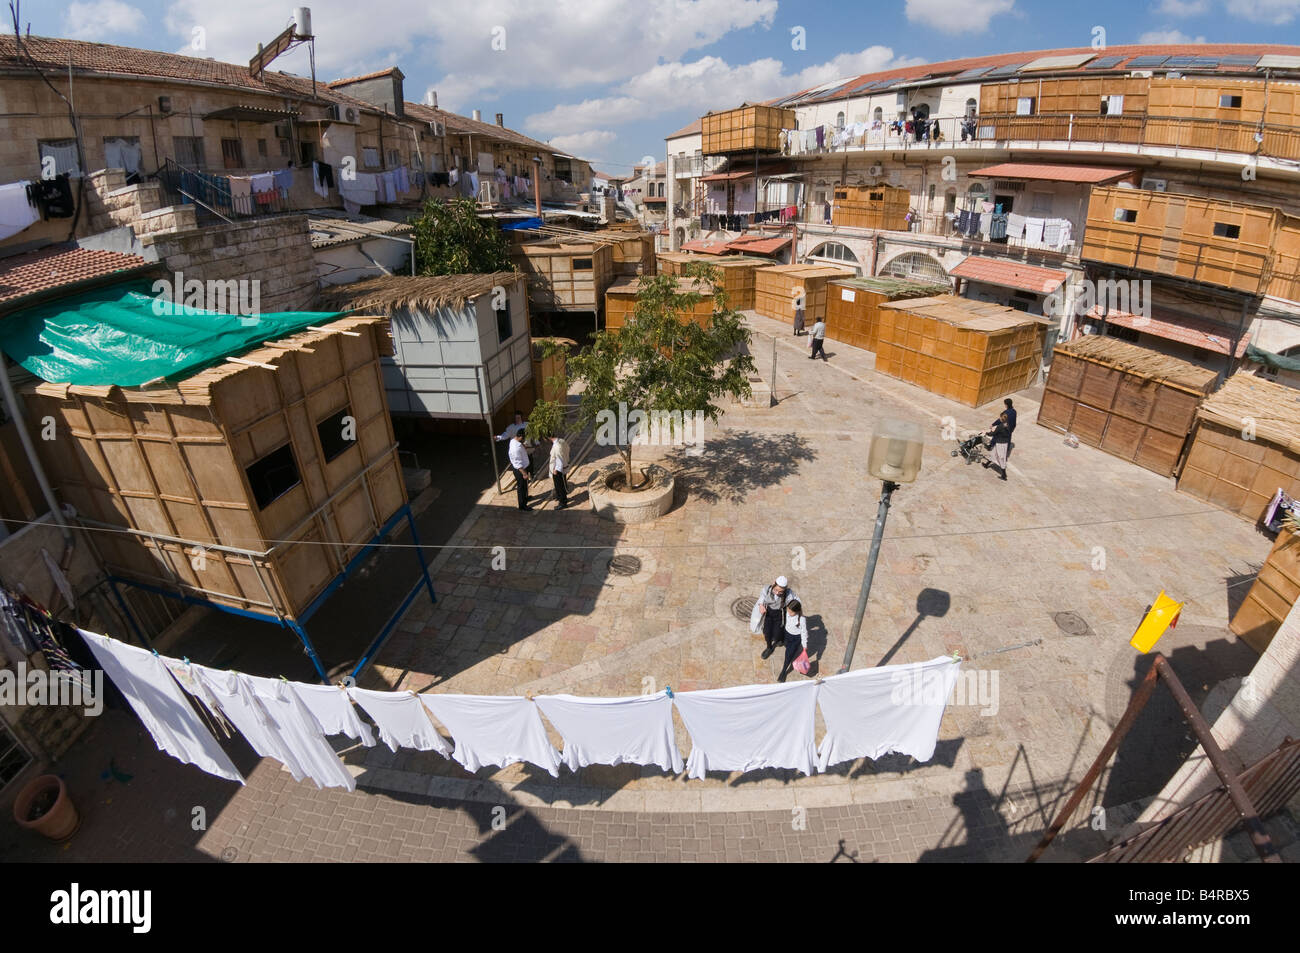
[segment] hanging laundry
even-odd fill
[[[399,166],[394,171],[394,181],[398,192],[406,192],[411,189],[411,185],[407,169],[403,166]]]
[[[674,736],[671,696],[665,691],[653,695],[623,698],[580,697],[569,695],[536,696],[537,707],[565,739],[561,759],[573,772],[592,764],[615,765],[622,764],[657,765],[661,770],[679,774],[683,769],[683,761]]]
[[[253,210],[252,182],[250,177],[237,177],[233,176],[228,178],[231,203],[234,210],[244,214],[251,214]]]
[[[39,220],[41,216],[36,206],[29,198],[28,191],[29,181],[23,180],[16,182],[0,185],[0,239],[7,238],[22,231]]]
[[[1067,219],[1062,219],[1061,224],[1058,248],[1064,248],[1072,243],[1072,233],[1073,225],[1071,221]]]
[[[294,178],[294,174],[292,168],[278,169],[273,173],[275,188],[280,194],[282,198],[287,199],[292,189]]]
[[[302,702],[286,680],[246,675],[241,676],[253,688],[255,696],[277,727],[281,742],[295,757],[307,776],[311,778],[319,788],[337,787],[352,791],[356,788],[355,780],[325,737],[322,727]]]
[[[389,692],[367,690],[353,687],[348,689],[349,696],[368,713],[379,729],[380,739],[394,751],[401,747],[435,751],[445,756],[450,755],[451,748],[437,730],[429,716],[428,712],[415,693],[409,691]]]
[[[159,748],[184,763],[193,764],[208,773],[244,784],[244,779],[208,729],[202,724],[197,713],[158,656],[103,636],[79,630],[81,636],[107,675],[125,697]]]
[[[1061,220],[1057,219],[1049,219],[1044,222],[1043,243],[1051,247],[1056,247],[1060,244]]]
[[[68,173],[62,173],[51,179],[42,179],[27,185],[26,189],[28,200],[40,211],[42,219],[65,218],[72,217],[75,210]]]
[[[278,760],[288,768],[296,780],[301,780],[309,773],[281,736],[280,728],[256,697],[253,687],[238,672],[217,670],[194,663],[192,668],[197,678],[228,720],[233,724],[258,756]]]
[[[747,771],[765,768],[792,768],[811,775],[815,761],[814,725],[818,682],[808,681],[791,684],[757,685],[676,693],[674,700],[692,740],[692,749],[687,762],[688,778],[703,779],[707,771]]]
[[[225,737],[230,737],[235,727],[226,719],[218,702],[194,670],[192,663],[163,656],[159,656],[176,681],[193,697],[199,701],[208,715]]]
[[[141,149],[138,142],[129,139],[112,137],[107,137],[103,140],[105,156],[105,167],[111,169],[122,169],[129,174],[138,172],[140,168],[141,156]]]
[[[535,703],[526,697],[435,694],[423,694],[418,696],[427,708],[450,732],[455,743],[452,758],[472,772],[486,765],[507,766],[524,760],[557,776],[561,758],[549,741]]]
[[[308,684],[295,682],[290,683],[295,693],[326,735],[342,734],[357,740],[367,747],[374,747],[376,743],[372,730],[358,717],[355,706],[342,686]]]
[[[995,213],[992,217],[989,233],[989,237],[991,241],[1006,240],[1008,231],[1008,216]]]
[[[1025,241],[1032,244],[1041,244],[1043,240],[1043,236],[1045,221],[1040,218],[1027,218],[1025,224]]]
[[[918,761],[926,762],[934,755],[940,723],[959,672],[960,663],[947,656],[926,662],[858,670],[824,679],[817,699],[827,730],[818,751],[818,769],[824,771],[831,765],[860,758],[876,759],[893,752],[910,755]]]
[[[270,191],[275,188],[275,177],[274,173],[266,172],[268,173],[260,173],[250,176],[251,189],[253,193],[261,193]]]
[[[453,169],[448,172],[449,180],[449,184],[452,186],[457,186],[459,179],[459,172],[457,169]]]
[[[1009,239],[1019,239],[1023,237],[1025,225],[1025,216],[1013,212],[1008,214],[1007,219],[1007,234]]]
[[[818,126],[815,131],[816,135],[816,144],[818,149],[824,148],[825,144],[825,126]]]
[[[984,211],[979,218],[979,225],[978,230],[980,234],[986,237],[990,234],[991,226],[994,212],[990,211]]]

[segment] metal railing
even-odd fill
[[[959,231],[955,221],[949,219],[945,213],[929,213],[912,219],[906,233],[958,239],[994,249],[1010,247],[1056,254],[1066,258],[1078,258],[1083,243],[1077,238],[1078,228],[1072,228],[1072,238],[1071,242],[1051,244],[1043,241],[1035,241],[1024,238],[991,239],[980,233],[973,235]],[[816,227],[842,229],[848,227],[824,220],[829,203],[810,203],[799,220],[801,224]]]
[[[278,188],[256,193],[250,191],[246,194],[232,194],[231,176],[198,171],[181,165],[168,156],[154,177],[161,184],[170,204],[189,204],[197,206],[201,215],[205,213],[229,222],[235,219],[287,213],[292,210],[288,196]]]
[[[977,115],[973,130],[968,128],[965,117],[948,117],[927,120],[919,133],[896,130],[892,122],[871,123],[857,136],[824,126],[821,145],[804,131],[793,131],[784,154],[792,156],[827,154],[848,151],[867,152],[885,150],[979,148],[1005,142],[1123,144],[1262,156],[1285,159],[1300,159],[1300,128],[1229,120],[1145,116],[1057,114],[1024,115],[999,113]]]

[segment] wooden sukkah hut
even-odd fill
[[[1092,335],[1054,348],[1054,357],[1039,412],[1038,423],[1059,432],[1076,434],[1082,442],[1166,476],[1175,474],[1199,406],[1217,384],[1218,376],[1214,371],[1111,337]]]
[[[1273,547],[1242,602],[1230,621],[1229,627],[1234,634],[1257,651],[1263,653],[1300,596],[1300,536],[1285,526],[1278,534]]]
[[[634,316],[636,301],[642,278],[629,278],[618,279],[606,292],[606,330],[614,330],[622,327]],[[675,289],[678,294],[696,293],[702,296],[690,313],[679,314],[678,319],[684,323],[690,321],[706,328],[712,318],[714,307],[714,286],[706,280],[678,276],[675,280]]]
[[[328,288],[321,300],[331,310],[381,315],[388,319],[392,340],[392,354],[383,359],[386,397],[391,413],[435,420],[441,429],[480,433],[485,421],[494,434],[504,429],[516,411],[528,414],[533,404],[532,364],[529,310],[524,276],[516,272],[437,276],[386,276]]]
[[[1039,373],[1048,321],[1018,310],[950,295],[880,303],[876,370],[975,408],[1033,385]]]
[[[551,241],[545,240],[517,245],[511,252],[512,261],[527,278],[529,304],[534,311],[551,312],[598,312],[602,308],[604,292],[615,278],[613,252],[610,242],[577,240],[567,238]]]
[[[1258,522],[1278,488],[1293,498],[1300,498],[1300,391],[1240,371],[1200,405],[1186,461],[1179,475],[1178,490],[1231,511],[1250,522]]]
[[[827,286],[830,281],[853,276],[853,270],[821,265],[793,264],[758,268],[755,272],[755,299],[754,310],[759,314],[793,325],[796,298],[802,293],[804,303],[806,324],[810,328],[814,322],[825,317],[827,305]]]
[[[911,194],[908,189],[882,185],[872,186],[838,186],[833,190],[832,225],[839,227],[852,227],[882,230],[907,231],[909,226],[907,217],[911,202]]]
[[[628,232],[622,229],[612,229],[596,233],[602,238],[609,238],[612,255],[613,268],[615,276],[655,275],[656,269],[655,238],[650,232]]]
[[[826,338],[875,352],[878,344],[879,324],[879,305],[884,302],[941,295],[951,289],[943,285],[891,277],[873,277],[869,278],[849,278],[832,280],[827,287],[826,324]]]
[[[758,268],[770,267],[770,260],[744,255],[729,255],[717,256],[670,252],[658,254],[659,269],[663,274],[683,275],[689,265],[702,263],[717,269],[720,283],[727,294],[729,307],[735,310],[750,310],[754,308],[755,296],[755,274]]]

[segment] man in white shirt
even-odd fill
[[[825,363],[827,360],[824,350],[824,344],[826,325],[820,317],[813,326],[810,333],[811,350],[810,359],[814,359],[820,353]]]
[[[568,463],[568,449],[566,441],[562,437],[553,436],[551,445],[549,465],[554,487],[558,508],[563,509],[569,506],[567,481]]]
[[[496,435],[495,440],[498,442],[509,441],[517,434],[523,439],[525,435],[527,424],[522,413],[516,412],[514,416],[514,422],[505,429],[502,434]],[[528,442],[525,439],[524,443],[525,449],[529,446]],[[530,478],[532,474],[530,462],[529,472]]]
[[[516,479],[516,488],[518,508],[525,511],[532,509],[528,504],[529,496],[528,490],[530,459],[522,438],[522,432],[518,431],[511,437],[508,449],[508,454],[511,467]]]

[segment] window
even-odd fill
[[[285,444],[245,469],[246,476],[259,509],[263,509],[301,482],[290,444]]]
[[[289,157],[291,153],[291,143],[289,139],[282,138],[278,140],[279,146],[279,153],[281,157]],[[310,144],[303,143],[304,147]]]
[[[1213,232],[1214,236],[1232,239],[1238,239],[1240,236],[1240,226],[1224,223],[1215,222]]]
[[[395,168],[401,164],[400,154],[399,150],[391,149],[388,152],[388,165]]]
[[[845,128],[846,114],[842,111],[837,114],[836,122],[836,126],[839,130]]]
[[[976,115],[978,110],[978,105],[976,99],[972,98],[968,98],[965,105],[965,112],[968,117],[972,117]]]
[[[317,159],[317,144],[313,142],[299,142],[301,163],[305,166],[308,166]]]
[[[203,137],[173,136],[174,159],[179,165],[192,169],[199,170],[206,167],[206,162]]]
[[[1129,209],[1117,208],[1114,213],[1114,220],[1118,222],[1131,223],[1136,223],[1137,218],[1137,214],[1136,210]]]
[[[859,260],[853,252],[846,246],[837,242],[828,242],[819,246],[812,251],[809,257],[822,257],[856,264]]]
[[[268,144],[267,140],[263,138],[259,138],[257,141],[257,148],[259,157],[268,157]]]
[[[1133,329],[1121,326],[1111,323],[1106,323],[1106,335],[1112,337],[1118,338],[1131,343],[1138,343],[1140,336],[1139,332]]]
[[[945,214],[956,212],[957,194],[955,189],[948,189],[945,195]]]
[[[372,147],[363,147],[362,152],[363,166],[366,168],[379,168],[381,164],[379,149]]]
[[[356,421],[351,415],[350,406],[345,405],[342,409],[320,421],[316,427],[324,462],[331,461],[356,444]]]
[[[513,328],[510,308],[508,299],[503,304],[502,308],[496,310],[497,326],[499,343],[503,344],[513,336]]]
[[[555,177],[563,181],[571,183],[572,179],[571,163],[568,158],[555,157]]]
[[[43,140],[38,143],[41,172],[43,177],[48,163],[52,163],[52,175],[68,174],[74,176],[80,175],[81,171],[77,154],[76,139],[62,139],[58,140]]]
[[[949,278],[939,261],[926,253],[914,252],[901,255],[889,262],[881,274],[894,277],[913,278],[938,282],[947,282]]]
[[[883,120],[883,112],[882,108],[878,106],[873,110],[873,123],[881,123]]]
[[[1242,97],[1239,95],[1224,94],[1219,97],[1219,108],[1230,108],[1239,109],[1242,105]]]
[[[1024,116],[1034,115],[1036,100],[1032,97],[1022,97],[1017,99],[1017,115]]]
[[[227,169],[239,169],[244,168],[244,164],[242,152],[242,144],[239,139],[223,138],[221,142],[223,167]]]
[[[591,271],[593,268],[593,258],[575,258],[573,261],[573,269],[576,271]]]

